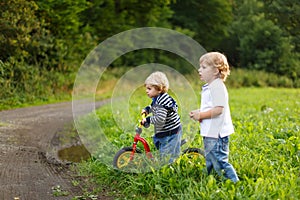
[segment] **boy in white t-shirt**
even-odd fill
[[[200,67],[198,71],[200,76],[200,79],[206,83],[202,88],[201,99],[201,106],[200,110],[195,110],[190,112],[190,118],[198,121],[201,123],[200,132],[203,137],[205,152],[206,164],[208,175],[214,169],[220,176],[222,175],[236,183],[239,179],[233,166],[228,162],[229,150],[229,135],[233,133],[234,130],[231,118],[228,100],[228,93],[224,83],[230,72],[227,58],[222,54],[218,52],[209,52],[200,57]]]

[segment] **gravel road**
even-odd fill
[[[55,154],[57,149],[53,149],[51,142],[57,133],[62,131],[65,127],[73,123],[72,108],[71,102],[62,103],[30,107],[17,109],[0,112],[0,200],[11,200],[15,199],[26,200],[48,200],[73,199],[71,198],[82,194],[81,188],[72,184],[74,177],[67,165],[60,161],[56,160]],[[54,195],[56,192],[57,196]]]

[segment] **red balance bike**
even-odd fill
[[[151,152],[149,144],[145,138],[141,137],[142,129],[143,125],[141,124],[141,120],[140,120],[136,128],[136,132],[132,146],[124,147],[118,151],[114,157],[113,162],[113,166],[117,169],[133,168],[137,169],[145,167],[145,163],[151,164],[151,163],[155,162],[155,158],[153,154]],[[183,149],[182,154],[194,159],[203,159],[204,157],[204,152],[202,149],[196,148],[188,148],[184,150]],[[138,147],[138,143],[141,142],[144,150],[143,151],[139,148]],[[184,138],[181,142],[181,146],[187,142],[188,141]],[[144,128],[148,128],[150,124],[144,124]],[[141,118],[145,118],[145,114],[143,114]]]

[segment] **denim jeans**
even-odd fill
[[[178,133],[173,135],[164,137],[162,138],[158,138],[154,136],[153,137],[153,141],[156,147],[159,151],[161,160],[164,162],[166,162],[165,158],[166,159],[169,159],[168,163],[170,163],[174,162],[174,160],[180,156],[180,149],[182,133],[182,129],[181,126],[178,132]]]
[[[239,179],[233,166],[228,162],[229,150],[229,136],[225,136],[227,137],[219,138],[215,138],[203,137],[205,150],[206,166],[208,173],[209,174],[210,174],[213,168],[220,176],[224,175],[227,178],[236,183]]]

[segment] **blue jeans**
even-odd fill
[[[172,135],[161,138],[156,138],[158,137],[153,136],[153,141],[156,147],[159,151],[161,160],[164,162],[165,160],[169,158],[169,161],[167,162],[171,163],[175,161],[174,160],[180,156],[180,150],[182,133],[182,129],[181,127],[177,133],[177,134]]]
[[[229,151],[229,136],[225,136],[227,137],[219,138],[213,138],[205,137],[203,138],[205,150],[206,166],[208,173],[209,174],[210,174],[213,168],[220,176],[224,175],[227,178],[236,183],[239,179],[234,168],[233,167],[228,161]]]

